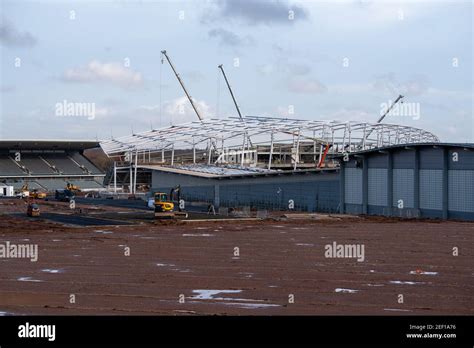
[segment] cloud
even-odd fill
[[[267,25],[276,24],[283,24],[290,25],[299,20],[306,20],[309,16],[308,12],[304,7],[297,5],[291,5],[288,1],[280,0],[247,0],[243,1],[227,0],[216,1],[216,11],[212,11],[203,18],[204,22],[215,21],[226,19],[234,19],[242,21],[250,25],[256,25],[263,24]],[[293,14],[293,18],[290,20],[290,10]]]
[[[287,85],[289,90],[294,93],[305,94],[318,94],[327,92],[327,87],[316,79],[308,79],[296,77],[294,78],[290,78]]]
[[[13,85],[1,85],[0,88],[0,93],[10,93],[15,91],[16,89],[17,88]]]
[[[69,82],[93,83],[98,82],[105,82],[117,85],[123,87],[135,87],[140,85],[144,82],[141,74],[123,66],[123,64],[115,62],[106,63],[102,63],[96,60],[93,60],[86,65],[66,70],[63,76],[63,80]]]
[[[301,75],[307,75],[312,71],[311,66],[305,63],[302,63],[304,55],[300,54],[294,54],[294,51],[290,50],[286,50],[277,44],[272,44],[272,50],[274,57],[271,62],[265,64],[257,65],[257,72],[263,75],[269,75],[275,73],[279,73],[286,74],[290,76]],[[301,62],[295,62],[294,63],[295,59]]]
[[[218,39],[219,45],[224,46],[233,46],[233,47],[253,44],[253,40],[250,36],[246,36],[242,38],[233,32],[222,28],[216,28],[208,31],[209,37]]]
[[[162,124],[163,126],[171,124],[177,124],[195,121],[199,120],[186,96],[183,96],[163,103],[161,112]],[[159,120],[160,116],[160,105],[141,105],[138,110],[155,120]],[[212,111],[210,105],[206,102],[202,100],[193,100],[202,117],[209,118]]]
[[[1,18],[0,27],[0,42],[6,46],[13,47],[32,47],[37,43],[37,39],[31,34],[27,32],[22,32],[18,31],[15,27],[10,21],[5,18]]]
[[[404,82],[398,81],[394,73],[386,73],[388,74],[377,75],[373,84],[373,88],[377,90],[381,90],[387,93],[389,93],[395,97],[399,94],[410,96],[418,96],[425,93],[429,89],[429,85],[428,78],[423,75],[417,75],[413,76],[408,80]]]

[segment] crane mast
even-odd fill
[[[223,68],[223,64],[220,64],[218,67],[221,71],[223,75],[228,88],[233,101],[241,121],[245,121],[244,120],[239,107],[236,100],[233,92],[229,82]],[[250,146],[254,147],[250,137],[248,137],[249,142]]]
[[[389,106],[385,112],[377,121],[377,123],[381,123],[381,122],[389,113],[397,103],[401,101],[404,97],[405,96],[399,95],[392,104],[392,105]],[[361,141],[360,144],[361,146],[368,137],[369,137],[373,130],[372,128]]]
[[[177,72],[168,55],[167,54],[166,50],[161,51],[161,52],[166,58],[175,75],[179,82],[193,108],[193,109],[201,122],[203,121],[203,117],[201,115],[199,111],[194,103],[192,98],[188,92],[182,80]]]
[[[243,118],[239,107],[237,103],[234,95],[228,80],[223,68],[223,65],[221,64],[217,67],[221,70],[228,88],[231,96],[233,100],[234,104],[236,108],[240,119],[243,120]]]

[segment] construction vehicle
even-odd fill
[[[67,182],[66,187],[65,189],[73,192],[81,192],[81,191],[80,187],[71,183]]]
[[[34,189],[29,193],[29,197],[33,198],[34,199],[45,199],[47,196],[48,195],[44,192],[38,190],[38,189]]]
[[[39,217],[40,215],[40,209],[38,204],[37,204],[33,201],[29,201],[27,209],[27,216],[32,217]]]
[[[179,185],[173,188],[172,188],[169,196],[165,193],[161,192],[157,192],[154,194],[155,218],[161,219],[170,218],[172,219],[177,218],[187,218],[189,214],[181,211],[180,201],[181,197],[180,195],[181,189]],[[175,197],[177,198],[178,212],[175,212],[175,205],[173,201]]]
[[[55,199],[62,202],[69,202],[75,198],[75,195],[73,191],[66,189],[62,190],[56,190],[55,193]]]
[[[168,218],[174,218],[174,203],[173,203],[168,200],[168,196],[166,193],[160,192],[156,192],[154,195],[154,202],[155,208],[154,210],[155,214],[155,218],[161,219]]]
[[[326,166],[325,161],[325,160],[330,148],[332,147],[332,144],[326,143],[328,144],[324,145],[324,151],[318,163],[317,168],[324,168]]]
[[[20,189],[17,193],[17,197],[24,198],[30,197],[29,196],[30,194],[29,190],[28,185],[26,182]]]

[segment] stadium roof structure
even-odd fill
[[[247,116],[242,120],[238,118],[210,119],[170,126],[103,141],[101,146],[106,154],[111,157],[131,152],[140,154],[175,149],[188,149],[196,147],[208,148],[212,145],[216,150],[237,149],[250,145],[268,145],[272,143],[287,144],[294,144],[297,138],[300,142],[309,141],[320,144],[332,144],[333,153],[358,151],[393,145],[419,143],[436,143],[440,141],[437,136],[423,129],[401,125],[381,123],[373,123],[357,121],[339,121],[305,120]]]
[[[100,142],[93,140],[61,140],[51,139],[47,140],[35,139],[30,139],[20,140],[8,139],[6,140],[0,139],[0,150],[68,150],[74,150],[78,151],[98,147]]]

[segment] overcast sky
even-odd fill
[[[426,129],[438,135],[442,141],[474,142],[473,101],[473,6],[471,1],[283,1],[258,0],[234,1],[41,1],[1,0],[0,44],[1,54],[0,99],[0,138],[106,139],[168,125],[197,120],[168,64],[161,64],[160,51],[165,48],[204,116],[221,118],[237,115],[224,81],[216,66],[223,64],[244,115],[252,115],[308,119],[377,121],[384,103],[388,103],[403,93],[407,104],[419,108],[419,115],[389,115],[385,123],[404,124]],[[94,118],[79,114],[65,115],[58,112],[58,103],[85,103],[94,109]]]

